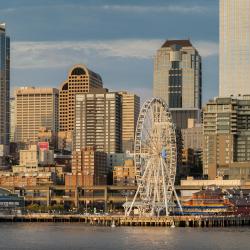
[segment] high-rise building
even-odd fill
[[[154,61],[154,71],[153,94],[154,96],[159,97],[166,101],[172,113],[173,120],[178,128],[187,128],[187,119],[191,118],[196,119],[199,123],[200,117],[200,111],[202,103],[202,78],[201,57],[198,52],[189,40],[167,40],[157,52]]]
[[[226,97],[232,95],[246,95],[250,94],[250,85],[249,81],[250,77],[250,23],[249,19],[250,7],[250,0],[220,0],[220,42],[219,63],[220,67],[219,72],[220,77],[219,90],[220,97]]]
[[[123,152],[130,151],[128,152],[133,152],[134,144],[135,133],[137,122],[140,110],[140,97],[134,94],[130,93],[123,91],[125,92],[119,92],[119,93],[122,97],[122,148]]]
[[[10,122],[10,113],[9,106],[10,98],[9,100],[10,94],[10,40],[8,36],[6,36],[6,32],[5,23],[0,23],[0,144],[7,145],[9,144]]]
[[[60,131],[73,131],[74,127],[75,109],[75,94],[87,93],[102,88],[102,80],[100,76],[96,73],[91,71],[84,65],[78,64],[80,65],[74,65],[69,71],[67,80],[63,82],[60,88],[59,95],[59,117]]]
[[[98,93],[76,94],[75,124],[74,133],[73,147],[74,151],[79,151],[83,148],[90,146],[95,146],[97,151],[101,151],[107,153],[117,153],[121,152],[122,148],[121,133],[122,112],[121,107],[121,96],[117,93],[102,93]]]
[[[10,142],[14,142],[15,141],[15,137],[16,121],[16,112],[15,97],[11,97],[10,100]]]
[[[59,94],[57,89],[53,88],[27,87],[16,88],[15,94],[16,104],[16,142],[20,143],[25,142],[23,143],[37,142],[38,138],[39,128],[43,127],[54,132],[58,132],[58,98]]]
[[[250,180],[250,96],[241,96],[236,98],[232,97],[224,98],[216,98],[208,102],[204,110],[203,125],[204,132],[203,153],[203,173],[209,177],[209,179],[213,179],[217,176],[222,176],[226,178],[234,179],[236,175],[237,178]]]

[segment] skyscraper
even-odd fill
[[[16,121],[16,104],[15,97],[11,97],[10,100],[10,142],[14,142],[15,141],[15,137]]]
[[[189,40],[167,40],[157,52],[154,61],[154,73],[153,92],[154,96],[159,97],[166,101],[172,113],[174,122],[178,128],[187,128],[187,119],[192,118],[197,120],[201,119],[199,118],[202,100],[202,78],[201,57],[198,52],[193,46]]]
[[[117,153],[121,152],[122,148],[121,137],[121,124],[122,120],[121,101],[121,96],[117,93],[107,93],[95,93],[77,94],[76,97],[75,122],[74,137],[74,151],[79,151],[83,148],[91,146],[91,147],[95,146],[96,151],[101,151],[107,153]]]
[[[6,36],[6,34],[5,23],[0,23],[0,145],[2,144],[7,145],[9,144],[10,116],[9,106],[10,98],[9,100],[10,90],[10,40],[8,36]]]
[[[96,73],[90,70],[84,65],[74,65],[69,71],[68,75],[68,79],[64,82],[62,84],[59,91],[59,115],[60,131],[73,131],[74,127],[75,99],[75,94],[87,93],[93,91],[97,89],[102,88],[102,80],[100,76]]]
[[[220,96],[224,97],[232,95],[239,95],[250,94],[250,85],[249,81],[250,77],[250,21],[249,17],[250,9],[250,0],[220,0],[220,50],[219,54],[220,66],[219,73],[220,77],[219,86],[219,92]]]
[[[16,125],[15,136],[16,142],[23,142],[27,143],[32,142],[38,142],[38,133],[40,128],[43,127],[54,132],[58,132],[58,90],[54,88],[46,88],[24,87],[16,89],[15,93],[16,107]]]
[[[135,133],[136,127],[139,114],[140,110],[140,97],[134,94],[123,91],[124,92],[119,92],[122,98],[122,144],[123,152],[130,151],[128,152],[133,152]]]
[[[203,174],[208,176],[209,179],[213,179],[217,176],[222,176],[231,179],[241,179],[250,180],[250,103],[250,95],[246,95],[235,98],[233,97],[221,97],[209,101],[204,109],[203,122],[204,143],[203,144]]]

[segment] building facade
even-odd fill
[[[136,184],[136,173],[134,163],[135,162],[131,159],[127,159],[129,160],[125,160],[124,165],[120,166],[115,166],[113,172],[113,184],[119,186],[135,186]]]
[[[16,121],[16,106],[15,97],[11,97],[10,100],[10,142],[14,142],[15,141],[15,137]]]
[[[238,174],[243,179],[250,179],[250,96],[241,96],[237,98],[230,97],[226,98],[216,98],[213,100],[209,101],[205,108],[203,120],[204,136],[203,147],[204,145],[203,156],[203,171],[205,175],[208,175],[209,179],[213,179],[217,176],[220,176],[231,179]],[[241,174],[245,171],[245,175]]]
[[[88,93],[98,89],[102,88],[102,80],[100,76],[96,73],[90,70],[84,65],[78,64],[80,65],[74,65],[69,71],[68,75],[67,80],[62,83],[60,87],[59,94],[59,117],[60,131],[73,131],[74,127],[75,109],[75,95],[82,93]]]
[[[182,129],[181,131],[183,143],[183,148],[190,148],[196,150],[202,150],[203,146],[203,131],[202,124],[198,124],[192,119],[188,119],[188,126],[186,129]]]
[[[250,76],[250,26],[249,18],[250,6],[250,0],[220,0],[220,42],[219,63],[220,67],[219,72],[220,78],[219,91],[220,97],[226,97],[232,95],[246,95],[250,94],[250,86],[249,82]]]
[[[58,120],[58,98],[59,94],[57,89],[53,88],[24,87],[16,89],[15,93],[16,105],[16,142],[25,142],[23,143],[38,142],[38,133],[40,128],[43,127],[54,132],[57,132],[59,127]]]
[[[97,151],[105,152],[109,154],[112,153],[117,153],[121,152],[122,148],[122,136],[121,127],[122,121],[121,96],[117,93],[90,93],[86,94],[76,94],[75,124],[73,146],[74,151],[79,151],[83,148],[90,146],[95,146]]]
[[[140,97],[134,94],[130,93],[123,91],[125,92],[119,92],[122,98],[122,148],[123,152],[130,151],[128,152],[133,152],[134,148],[134,141],[137,122],[140,110]]]
[[[97,185],[107,185],[107,161],[106,156],[108,155],[104,152],[96,151],[96,147],[86,147],[81,149],[81,151],[73,151],[72,168],[72,173],[66,175],[66,187],[87,186],[89,187]]]
[[[6,36],[6,32],[5,23],[0,23],[0,144],[7,145],[9,144],[10,122],[10,109],[9,105],[10,101],[10,46],[10,40],[8,36]]]
[[[167,40],[157,52],[154,61],[154,70],[153,93],[154,96],[159,97],[166,101],[173,115],[173,120],[179,128],[187,128],[187,119],[192,118],[199,119],[202,100],[202,78],[201,57],[189,40]],[[184,118],[184,121],[180,120]]]

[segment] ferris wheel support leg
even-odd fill
[[[180,201],[176,192],[175,188],[173,189],[174,193],[175,197],[176,197],[177,203],[180,209],[182,215],[183,215],[183,211],[182,207],[180,203]]]
[[[138,186],[137,190],[132,202],[128,211],[126,213],[125,211],[125,216],[129,216],[131,212],[137,197],[137,196],[139,192],[140,186]]]
[[[164,178],[163,179],[163,184],[162,182],[163,186],[164,194],[164,199],[166,212],[166,216],[169,216],[168,201],[167,201],[166,184]],[[161,158],[161,164],[162,176],[165,176],[165,174],[163,165],[163,161]]]

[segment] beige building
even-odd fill
[[[43,149],[38,149],[40,148],[36,145],[30,145],[28,149],[24,150],[20,150],[20,166],[30,167],[34,167],[50,165],[54,164],[54,152],[53,150]]]
[[[171,111],[173,120],[177,127],[178,128],[187,128],[187,120],[190,118],[200,121],[200,115],[202,99],[202,61],[199,53],[189,40],[167,40],[157,51],[154,61],[154,63],[153,96],[162,98],[168,105]]]
[[[250,179],[250,96],[241,96],[237,98],[232,97],[224,98],[216,98],[208,102],[204,110],[203,121],[204,135],[203,148],[203,173],[209,177],[209,179],[213,179],[217,176],[220,176],[231,179],[237,176],[244,180]]]
[[[76,97],[75,124],[73,145],[74,151],[79,151],[83,148],[90,146],[95,146],[97,151],[109,153],[117,153],[121,152],[122,148],[121,133],[121,121],[122,116],[121,101],[121,96],[117,93],[89,93],[87,94],[77,94]]]
[[[35,145],[31,145],[28,149],[24,150],[20,150],[19,155],[20,153],[20,166],[33,167],[38,167],[38,153],[37,146]]]
[[[122,97],[122,148],[123,152],[130,151],[128,152],[133,152],[134,144],[135,132],[138,118],[140,110],[140,97],[132,93],[129,93],[124,91],[119,93]]]
[[[202,150],[203,146],[203,131],[202,124],[196,123],[194,119],[188,119],[188,126],[186,129],[182,129],[181,132],[183,144],[183,148],[187,149],[190,148],[196,150]]]
[[[10,99],[10,142],[15,142],[15,137],[16,121],[16,104],[15,99],[16,98],[12,97]]]
[[[115,166],[113,172],[113,184],[119,186],[135,186],[136,184],[136,173],[134,163],[135,162],[131,159],[127,159],[129,160],[125,160],[125,162],[123,166]]]
[[[25,142],[23,143],[38,142],[38,133],[40,128],[44,127],[54,132],[58,132],[58,90],[54,88],[27,87],[26,87],[16,88],[15,94],[16,104],[16,142],[20,143]]]
[[[246,95],[250,94],[250,86],[249,82],[250,76],[250,25],[249,17],[250,9],[250,0],[220,0],[220,40],[219,63],[220,68],[219,71],[219,92],[221,97],[226,97],[232,95]]]
[[[59,117],[60,131],[73,131],[74,127],[75,107],[75,95],[82,93],[88,93],[96,89],[102,88],[102,80],[100,76],[96,73],[88,69],[85,65],[80,64],[78,65],[74,65],[69,71],[68,75],[67,80],[62,83],[60,87],[59,98]]]

